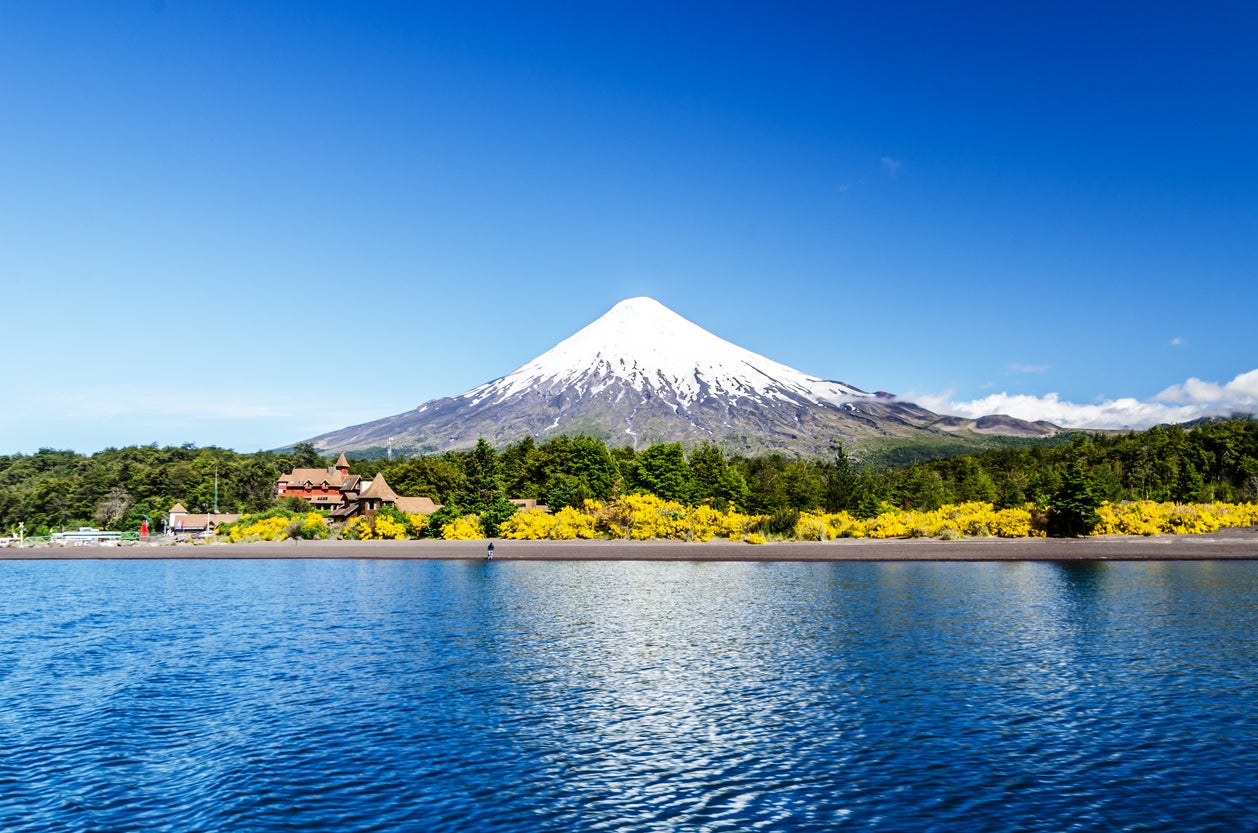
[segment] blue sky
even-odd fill
[[[648,294],[713,333],[809,373],[903,395],[936,410],[969,415],[992,412],[1109,428],[1258,408],[1258,108],[1258,7],[1248,3],[731,3],[77,2],[0,0],[0,294],[11,361],[0,411],[0,453],[187,442],[253,452],[463,392],[518,367],[628,297]]]

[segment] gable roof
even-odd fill
[[[226,523],[233,523],[239,520],[242,516],[234,513],[198,513],[194,514],[176,513],[184,515],[172,523],[172,531],[179,532],[189,532],[205,530]]]
[[[429,515],[440,509],[441,505],[434,502],[431,498],[425,497],[412,497],[398,496],[395,502],[396,508],[407,514],[420,514]]]
[[[378,499],[384,502],[396,503],[398,496],[389,485],[381,472],[376,476],[365,491],[360,492],[359,499]]]
[[[187,513],[187,509],[183,506],[181,502],[177,502],[175,505],[170,508],[168,514]]]
[[[345,468],[348,469],[349,465],[345,453],[342,451],[333,467],[335,469]]]
[[[349,476],[338,472],[315,468],[297,468],[286,475],[281,475],[279,481],[294,484],[308,482],[312,484],[328,483],[339,488],[347,483]]]

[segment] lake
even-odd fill
[[[762,563],[379,561],[354,560],[0,562],[0,829],[7,831],[968,831],[1257,831],[1258,775],[1258,562],[1026,563]]]

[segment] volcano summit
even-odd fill
[[[825,456],[837,440],[852,448],[884,440],[954,441],[967,434],[1051,435],[1058,429],[1045,423],[1028,423],[1008,418],[967,420],[941,416],[886,394],[872,394],[845,383],[808,375],[719,338],[648,297],[639,297],[620,302],[600,318],[513,372],[454,397],[431,400],[408,412],[321,435],[308,440],[321,450],[335,452],[387,447],[419,454],[468,447],[482,437],[499,447],[531,435],[541,441],[562,434],[591,434],[615,446],[645,447],[655,442],[715,443],[730,453],[781,452]]]

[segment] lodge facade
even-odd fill
[[[212,533],[217,526],[224,523],[233,523],[240,519],[241,515],[237,513],[191,513],[178,501],[169,511],[167,517],[167,532],[178,535],[185,534]]]
[[[389,485],[382,474],[377,474],[371,481],[350,473],[347,459],[343,451],[335,463],[326,469],[306,468],[295,468],[286,475],[281,475],[277,483],[277,497],[299,497],[307,501],[315,508],[328,511],[329,520],[345,521],[354,517],[372,515],[387,505],[408,514],[431,514],[442,507],[429,498],[399,496]]]

